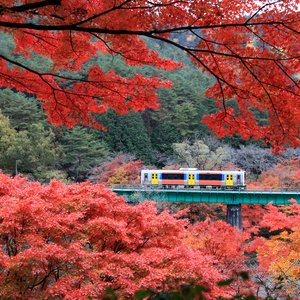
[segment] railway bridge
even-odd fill
[[[128,202],[133,203],[139,202],[145,200],[151,200],[165,202],[197,203],[219,203],[227,205],[227,222],[233,226],[240,228],[242,228],[242,204],[267,204],[271,202],[275,205],[287,205],[291,203],[289,200],[294,199],[300,204],[300,191],[274,190],[218,190],[196,189],[169,189],[171,190],[163,189],[144,188],[130,187],[113,187],[111,188],[118,196],[124,196]]]

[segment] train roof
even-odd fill
[[[238,170],[221,170],[217,171],[215,170],[190,170],[184,169],[186,170],[157,170],[159,169],[153,170],[148,170],[144,169],[146,170],[142,170],[142,172],[146,172],[169,173],[174,173],[181,174],[186,172],[195,173],[213,174],[228,173],[234,174],[235,173],[239,173],[244,172],[242,173],[246,172],[242,170],[236,171]]]

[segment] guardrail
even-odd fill
[[[137,188],[131,188],[125,187],[121,188],[119,187],[111,187],[109,188],[120,196],[124,196],[129,201],[134,202],[136,201],[151,200],[167,202],[189,202],[214,203],[237,204],[267,204],[271,202],[277,205],[284,205],[291,204],[290,200],[293,199],[300,203],[300,192],[296,191],[274,191],[240,190],[242,191],[234,190],[222,190],[190,189],[156,189],[150,188],[146,189],[141,187]]]
[[[161,186],[152,186],[132,185],[105,185],[106,188],[111,189],[139,189],[147,191],[164,190],[173,190],[177,191],[181,190],[194,191],[213,191],[211,192],[220,191],[229,191],[250,192],[277,192],[275,193],[282,192],[299,192],[300,194],[300,189],[297,189],[289,187],[281,187],[275,188],[271,187],[253,188],[239,188],[217,187],[209,187],[181,188],[177,187],[171,188],[166,189]]]

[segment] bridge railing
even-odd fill
[[[138,189],[150,191],[161,190],[178,190],[199,191],[229,191],[250,192],[300,192],[300,190],[290,187],[280,187],[276,188],[272,187],[266,187],[256,188],[252,187],[242,188],[229,188],[224,186],[218,187],[197,187],[193,188],[189,187],[184,187],[186,188],[175,186],[171,188],[164,188],[160,186],[142,185],[132,185],[128,184],[124,185],[125,184],[121,185],[106,185],[106,188],[111,189]]]

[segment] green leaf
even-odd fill
[[[142,290],[135,292],[135,294],[134,295],[137,300],[141,300],[151,295],[152,294],[151,291],[147,290]]]
[[[231,284],[234,280],[235,279],[232,278],[218,282],[218,286],[227,286]]]

